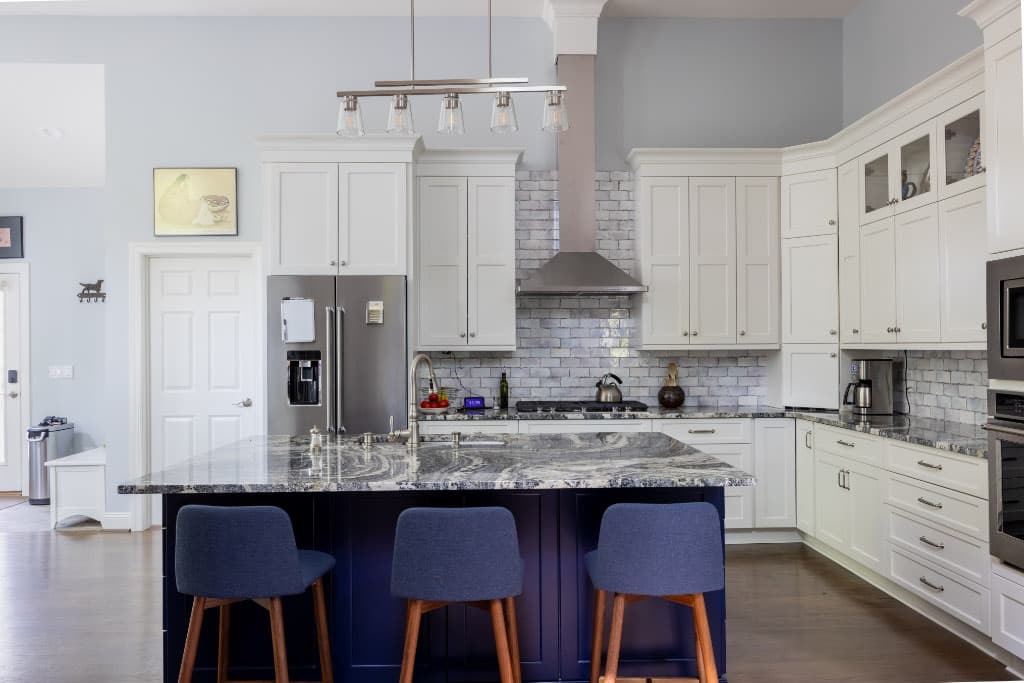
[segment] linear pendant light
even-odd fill
[[[569,129],[569,118],[565,103],[566,85],[529,85],[527,77],[493,77],[493,57],[492,0],[487,0],[488,34],[488,78],[460,78],[415,80],[415,0],[410,0],[410,40],[411,72],[409,80],[391,81],[374,81],[375,90],[339,91],[336,96],[341,100],[338,121],[337,134],[344,136],[358,136],[364,134],[358,99],[362,97],[390,97],[392,101],[389,111],[386,133],[398,135],[415,135],[410,97],[425,95],[443,95],[437,132],[446,135],[462,135],[465,131],[461,95],[494,94],[490,127],[494,134],[508,134],[519,130],[512,93],[529,92],[545,92],[542,130],[558,133]]]

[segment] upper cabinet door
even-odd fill
[[[419,179],[418,194],[418,256],[417,260],[418,332],[417,348],[446,350],[466,347],[468,342],[467,319],[467,179],[463,177],[425,177]]]
[[[893,177],[896,183],[894,196],[899,200],[893,205],[896,213],[907,212],[936,201],[937,195],[937,187],[934,179],[936,167],[937,147],[936,137],[937,123],[934,119],[902,135],[895,141],[893,158],[897,161],[897,172]]]
[[[893,159],[892,145],[886,145],[861,156],[858,160],[859,167],[861,199],[860,204],[860,224],[862,225],[892,216],[894,212],[893,206],[896,202],[896,194],[895,187],[898,183],[897,162]]]
[[[781,211],[782,215],[782,236],[787,238],[829,234],[835,234],[837,229],[836,210],[836,169],[828,169],[783,177],[782,182]]]
[[[939,146],[937,161],[937,178],[939,199],[943,199],[982,187],[985,183],[986,150],[982,136],[982,102],[985,96],[980,94],[939,116],[937,141]]]
[[[468,333],[470,346],[505,347],[514,348],[516,343],[515,246],[514,212],[515,190],[514,178],[508,177],[468,178]]]
[[[838,343],[838,270],[837,235],[826,235],[783,240],[782,253],[782,301],[783,343]]]
[[[986,342],[985,278],[986,258],[986,203],[985,188],[980,188],[938,203],[939,214],[941,293],[941,341],[946,342]]]
[[[691,344],[736,344],[736,182],[734,178],[709,178],[691,178],[689,183],[690,239],[690,272],[689,277]]]
[[[319,275],[336,275],[338,256],[338,165],[334,163],[271,163],[264,166],[265,185],[268,189],[266,200],[266,239],[271,274]]]
[[[340,210],[339,229],[339,275],[404,275],[407,271],[406,249],[408,220],[408,198],[407,165],[403,163],[341,163],[339,167],[338,185]]]
[[[639,295],[641,304],[640,323],[643,346],[679,347],[689,343],[689,207],[689,178],[678,178],[642,178],[639,185],[638,226],[638,250],[644,284],[649,287],[649,291]]]
[[[929,204],[918,209],[898,215],[895,219],[896,287],[897,314],[896,319],[897,341],[903,343],[940,342],[940,274],[938,204]]]
[[[860,227],[860,289],[861,311],[861,340],[865,343],[895,343],[896,337],[895,232],[894,217],[882,221],[878,221]]]
[[[840,340],[844,343],[859,343],[861,339],[860,331],[861,317],[859,258],[859,224],[858,202],[859,194],[859,177],[857,161],[853,160],[840,167],[838,171],[839,260]]]
[[[759,178],[736,178],[736,233],[737,289],[736,296],[737,342],[741,344],[779,344],[779,285],[779,209],[778,205],[779,183],[777,178]]]
[[[995,253],[1024,248],[1024,192],[1024,109],[1022,105],[1022,74],[1021,33],[1017,32],[985,50],[986,110],[986,124],[985,128],[987,160],[983,160],[989,176],[987,184],[989,206],[991,213],[989,221],[989,252]]]
[[[793,344],[784,346],[782,352],[783,378],[783,401],[786,406],[808,407],[837,410],[839,406],[839,385],[838,344]]]

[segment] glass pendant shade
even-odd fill
[[[439,134],[450,135],[461,135],[465,133],[463,114],[460,98],[458,94],[446,94],[443,98],[437,131]]]
[[[414,135],[415,133],[412,112],[408,97],[406,94],[393,95],[389,111],[386,132],[393,135]]]
[[[508,134],[518,132],[518,125],[515,106],[510,93],[506,92],[498,92],[495,97],[492,109],[490,129],[494,134]]]
[[[549,132],[562,132],[566,130],[570,127],[570,123],[565,100],[565,93],[558,91],[549,91],[545,96],[545,104],[543,112],[542,130]]]
[[[347,137],[357,137],[365,135],[358,98],[351,96],[344,96],[340,107],[336,131],[337,135]]]

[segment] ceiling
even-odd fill
[[[162,16],[408,16],[410,0],[0,0],[0,14]],[[605,16],[765,18],[815,18],[844,17],[860,0],[609,0],[604,12]],[[485,0],[419,0],[415,9],[418,16],[469,16],[486,14]],[[544,0],[493,0],[495,16],[542,16]]]

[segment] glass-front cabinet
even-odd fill
[[[893,200],[891,176],[891,152],[886,148],[879,148],[863,156],[861,160],[862,190],[862,200],[860,206],[861,218],[860,223],[864,224],[891,216]]]
[[[860,161],[862,199],[860,221],[863,225],[936,201],[936,189],[934,179],[934,170],[936,154],[936,122],[932,120],[861,156]]]
[[[983,145],[982,112],[983,95],[979,95],[942,114],[938,122],[940,152],[938,156],[938,171],[937,175],[939,198],[943,199],[979,188],[985,184],[985,165]]]

